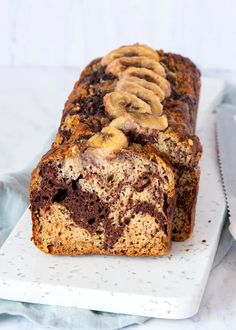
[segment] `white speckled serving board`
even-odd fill
[[[0,251],[0,298],[46,304],[52,304],[85,308],[97,310],[174,319],[190,317],[198,311],[201,300],[211,267],[222,227],[225,205],[217,163],[214,126],[215,115],[212,111],[215,105],[222,99],[224,83],[218,80],[203,79],[199,114],[198,119],[198,130],[203,146],[204,152],[201,164],[202,173],[197,208],[195,229],[191,238],[184,242],[174,243],[170,255],[162,257],[145,257],[141,258],[102,256],[57,256],[45,255],[36,248],[30,240],[31,234],[31,222],[29,210],[27,210],[3,246]]]

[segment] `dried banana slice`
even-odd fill
[[[119,129],[125,131],[123,132],[127,132],[131,130],[143,128],[148,129],[164,130],[168,127],[168,123],[166,115],[163,115],[158,117],[154,115],[146,113],[145,114],[141,113],[125,113],[125,114],[113,120],[109,125],[109,126],[118,128]]]
[[[114,127],[123,131],[126,133],[130,131],[132,131],[140,129],[140,125],[137,123],[131,113],[124,113],[123,115],[119,117],[114,119],[110,122],[109,127]]]
[[[133,116],[138,124],[144,128],[152,129],[163,130],[167,128],[168,127],[168,123],[166,115],[163,115],[158,117],[153,115],[147,114],[133,114]]]
[[[87,144],[88,147],[96,150],[97,153],[102,156],[107,156],[124,148],[128,148],[128,140],[124,133],[120,130],[114,127],[109,126],[102,128],[101,132],[97,133],[90,138],[88,139]]]
[[[145,68],[141,68],[129,67],[120,74],[120,79],[125,78],[129,76],[133,77],[137,77],[148,81],[156,84],[162,89],[166,97],[170,96],[171,92],[170,84],[169,83],[166,79],[150,70]]]
[[[126,81],[126,79],[121,79],[123,80],[118,81],[115,90],[121,92],[127,92],[131,94],[136,96],[150,105],[153,114],[154,114],[158,116],[162,115],[163,107],[158,96],[157,96],[151,91],[139,85],[129,81]]]
[[[101,61],[102,66],[106,66],[114,60],[118,58],[126,56],[127,57],[140,56],[144,56],[152,59],[156,61],[159,61],[159,56],[157,52],[149,46],[141,44],[133,44],[135,45],[127,46],[123,46],[117,49],[112,51],[105,56]]]
[[[103,103],[106,111],[110,117],[115,118],[116,118],[122,115],[126,112],[133,112],[148,113],[152,113],[151,106],[134,95],[131,94],[126,92],[115,92],[117,91],[106,94],[103,99]]]
[[[165,97],[165,95],[162,89],[156,84],[140,78],[136,77],[128,76],[125,80],[136,84],[145,88],[153,92],[154,92],[155,95],[159,97],[160,101],[163,101]]]
[[[150,70],[164,77],[166,76],[164,67],[158,62],[150,58],[143,56],[134,56],[132,57],[121,57],[116,59],[109,64],[106,69],[106,72],[114,75],[117,76],[128,67],[145,68]]]

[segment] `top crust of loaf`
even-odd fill
[[[163,100],[163,113],[168,117],[168,128],[163,131],[157,131],[149,132],[132,130],[125,133],[128,135],[130,142],[155,145],[159,153],[168,158],[173,164],[190,168],[197,165],[201,157],[202,149],[198,138],[195,134],[196,119],[200,89],[200,72],[196,67],[189,59],[179,55],[158,51],[160,61],[166,68],[166,78],[170,82],[171,90],[171,95]],[[87,125],[94,132],[99,132],[105,126],[109,125],[111,120],[104,110],[103,97],[112,90],[118,79],[111,74],[107,74],[104,68],[101,64],[101,57],[90,63],[83,71],[79,80],[75,85],[65,105],[61,122],[53,147],[55,147],[66,142],[75,140],[80,133],[80,128],[78,128],[78,123]],[[165,141],[165,148],[162,146]]]

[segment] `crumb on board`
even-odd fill
[[[203,238],[202,243],[206,243],[206,240],[204,239]]]

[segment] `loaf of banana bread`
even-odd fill
[[[136,44],[121,47],[90,63],[82,73],[65,105],[60,126],[51,149],[42,159],[32,174],[30,195],[33,229],[33,240],[36,246],[47,253],[58,254],[85,254],[89,253],[140,256],[161,255],[169,252],[172,240],[183,240],[189,237],[193,229],[200,171],[198,165],[201,155],[201,146],[198,138],[195,134],[195,127],[200,88],[200,72],[190,60],[179,55],[157,51],[145,45]]]

